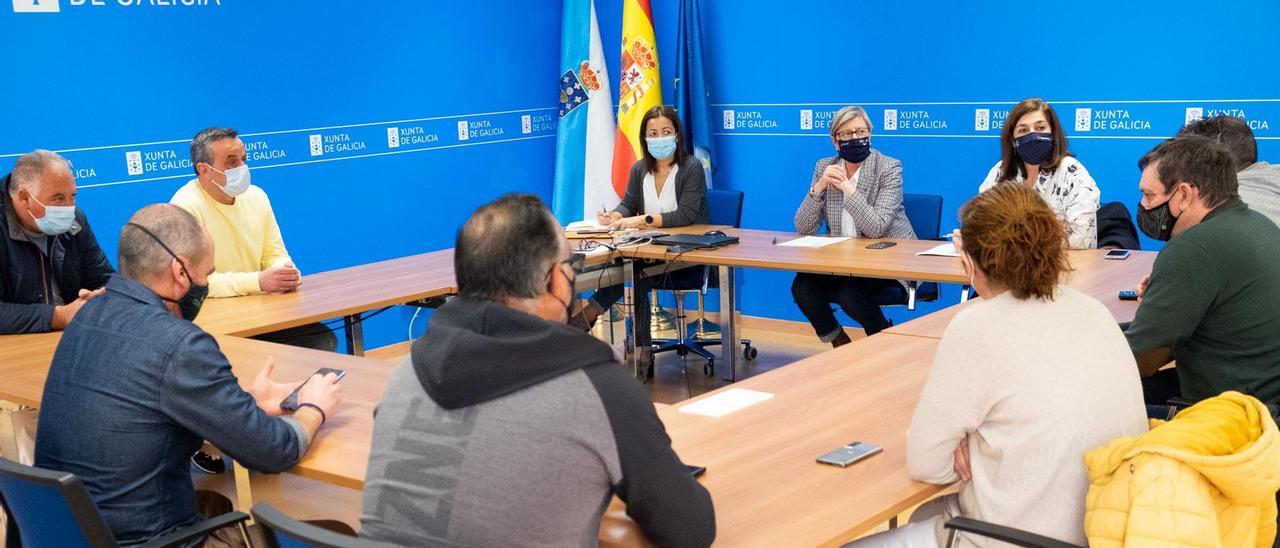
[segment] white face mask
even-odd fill
[[[51,206],[43,204],[32,194],[29,198],[44,207],[45,213],[43,217],[37,218],[28,210],[41,233],[50,236],[56,236],[68,232],[73,226],[75,219],[75,206]]]
[[[220,189],[229,196],[234,197],[241,195],[248,189],[251,184],[251,178],[249,168],[247,164],[242,165],[229,169],[224,172],[216,169],[209,165],[210,169],[224,175],[225,179],[225,183]]]

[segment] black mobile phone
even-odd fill
[[[1129,255],[1129,250],[1121,249],[1111,249],[1105,254],[1104,258],[1112,260],[1122,260],[1126,259]]]
[[[1136,291],[1130,290],[1121,290],[1118,295],[1118,299],[1125,301],[1135,301],[1138,299],[1138,295]]]
[[[703,475],[706,471],[706,467],[691,465],[686,465],[687,468],[692,477],[697,478]]]
[[[280,408],[289,411],[296,411],[298,408],[298,395],[301,389],[311,377],[309,376],[305,381],[292,391],[288,397],[280,403]],[[345,370],[329,368],[318,368],[313,376],[317,374],[323,376],[333,372],[339,381],[345,377]]]
[[[868,249],[884,249],[892,247],[896,245],[896,242],[888,241],[883,241],[870,244],[865,247]]]

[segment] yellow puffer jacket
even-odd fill
[[[1276,534],[1276,494],[1280,487],[1280,434],[1266,407],[1260,401],[1236,392],[1227,392],[1186,409],[1169,422],[1159,423],[1147,434],[1119,439],[1084,456],[1092,483],[1086,498],[1085,532],[1091,547],[1270,547]]]

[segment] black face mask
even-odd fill
[[[175,300],[161,296],[160,298],[164,301],[176,304],[183,319],[190,321],[194,321],[208,295],[209,285],[196,285],[185,266],[181,266],[183,274],[189,279],[190,287],[181,299]],[[127,225],[137,228],[149,236],[176,260],[182,263],[174,252],[162,241],[149,230],[135,223],[127,223]]]
[[[839,156],[843,159],[851,163],[860,163],[870,156],[870,137],[863,137],[848,140],[838,141],[839,151]]]
[[[574,313],[573,308],[574,301],[573,296],[573,286],[576,280],[577,275],[583,268],[585,259],[585,255],[581,253],[572,253],[569,260],[562,261],[555,266],[562,269],[560,265],[568,263],[574,274],[571,278],[566,275],[571,294],[569,299],[561,302],[564,304],[566,312],[566,321],[573,318]],[[547,290],[555,298],[559,301],[559,298],[554,296],[552,292],[552,281],[549,276]]]
[[[1171,239],[1173,229],[1179,217],[1171,213],[1170,202],[1177,193],[1176,189],[1167,201],[1160,205],[1150,209],[1143,208],[1140,201],[1137,207],[1137,223],[1140,230],[1149,237],[1159,241],[1167,241]]]
[[[1038,165],[1042,164],[1051,152],[1053,145],[1053,138],[1051,133],[1030,133],[1016,139],[1014,151],[1019,158],[1027,164]]]

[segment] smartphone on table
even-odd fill
[[[820,463],[843,467],[847,467],[851,465],[874,455],[882,452],[882,448],[877,445],[855,441],[818,457],[817,460]]]
[[[288,397],[280,403],[280,408],[289,411],[297,411],[299,404],[297,400],[299,392],[306,383],[310,381],[311,375],[305,381],[292,391]],[[329,368],[318,368],[312,376],[318,375],[324,376],[330,373],[335,374],[339,382],[345,377],[345,370]]]

